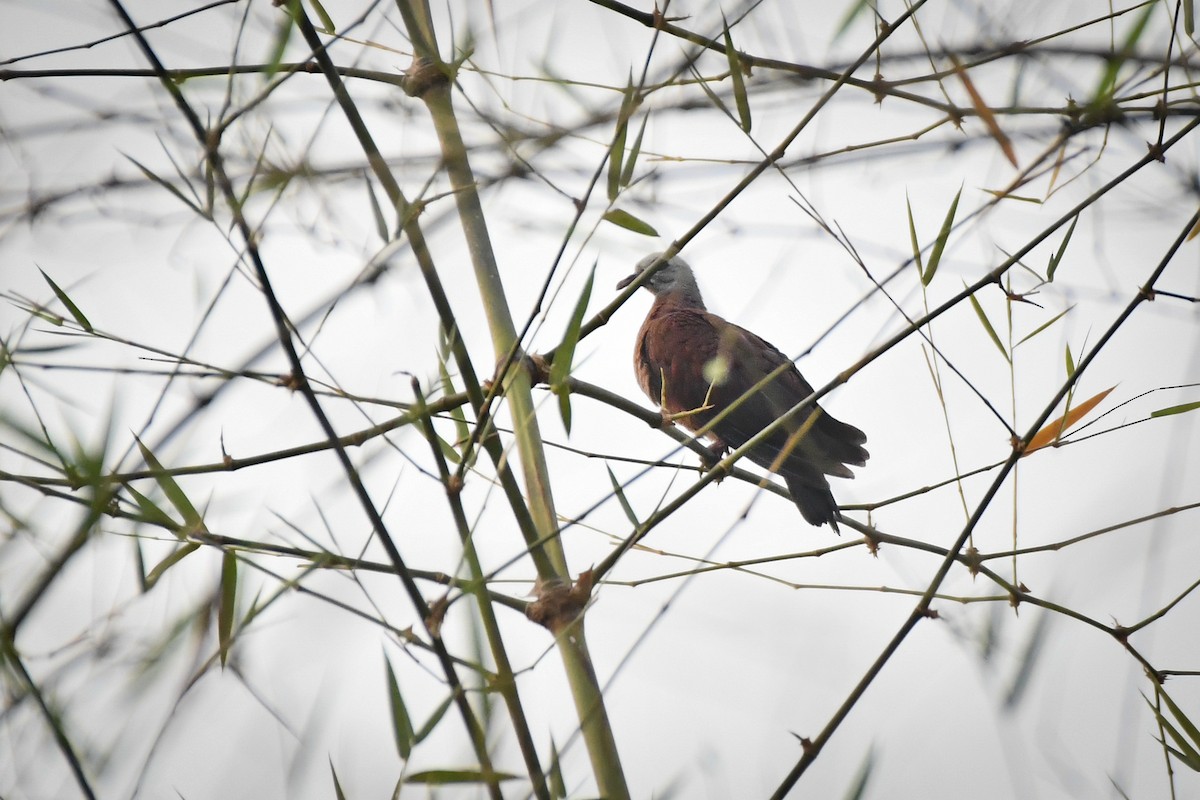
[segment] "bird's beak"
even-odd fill
[[[636,272],[619,281],[616,287],[619,290],[626,288],[629,285],[637,278],[640,273]]]

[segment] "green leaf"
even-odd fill
[[[223,554],[218,612],[218,637],[220,661],[223,668],[226,663],[228,654],[231,644],[231,637],[236,606],[237,560],[234,551],[228,550]]]
[[[1076,365],[1068,343],[1065,347],[1065,360],[1066,374],[1068,378],[1072,377],[1075,373]]]
[[[873,769],[875,757],[874,748],[869,748],[856,776],[854,781],[844,794],[845,800],[861,800],[865,795],[866,789]]]
[[[1118,75],[1128,56],[1132,54],[1137,43],[1143,34],[1149,19],[1156,5],[1150,2],[1135,20],[1122,46],[1114,57],[1110,59],[1093,98],[1093,104],[1104,105],[1111,102],[1115,89]]]
[[[1158,687],[1158,694],[1167,705],[1172,714],[1184,729],[1182,733],[1143,693],[1143,699],[1147,702],[1159,723],[1179,748],[1172,748],[1163,741],[1164,746],[1182,763],[1195,771],[1200,772],[1200,741],[1200,735],[1195,726],[1166,693],[1162,688]]]
[[[548,771],[549,787],[552,797],[562,800],[568,796],[564,778],[562,772],[560,758],[554,739],[551,736],[551,759]]]
[[[404,783],[411,784],[438,785],[472,783],[486,783],[490,782],[488,775],[483,770],[475,769],[433,769],[412,774],[404,778]],[[491,780],[504,781],[514,780],[519,777],[509,773],[491,772]]]
[[[618,208],[613,208],[603,214],[603,219],[628,230],[642,235],[655,237],[659,236],[658,232],[650,225],[626,211]]]
[[[708,85],[708,81],[699,72],[694,66],[689,65],[689,70],[700,87],[705,93],[717,109],[726,116],[733,120],[733,116],[724,103]]]
[[[640,523],[630,504],[625,496],[621,486],[611,469],[606,464],[606,469],[615,494],[627,518],[635,528],[639,527]]]
[[[599,260],[593,266],[582,292],[576,303],[564,334],[562,342],[556,350],[550,370],[550,388],[558,397],[565,430],[569,435],[571,428],[570,394],[567,383],[569,377],[575,350],[578,342],[581,328],[592,290],[596,268]]]
[[[1014,348],[1037,335],[1051,326],[1075,307],[1072,305],[1043,324],[1014,344]]]
[[[974,295],[970,294],[968,298],[977,316],[988,335],[1007,361],[1011,363],[1011,359],[990,321]]]
[[[1079,217],[1076,215],[1066,233],[1055,255],[1050,259],[1047,271],[1047,282],[1053,282],[1056,271],[1064,255],[1069,242],[1074,231]]]
[[[625,159],[625,163],[620,178],[620,186],[625,187],[631,183],[634,169],[641,149],[644,134],[649,116],[648,114],[643,116],[638,132],[633,145]]]
[[[876,7],[876,0],[856,0],[850,6],[840,22],[833,35],[833,41],[836,42],[849,28],[854,21],[865,11],[869,9],[874,10]]]
[[[961,194],[962,188],[961,185],[947,213],[932,249],[926,269],[921,278],[923,285],[928,286],[932,280],[937,269],[953,225],[957,207]]]
[[[1198,409],[1200,409],[1200,401],[1155,410],[1150,413],[1151,418],[1161,417],[1184,413]]]
[[[336,35],[336,28],[331,18],[319,0],[307,0],[320,20],[322,27],[319,31],[332,35]]]
[[[454,696],[450,694],[434,711],[421,728],[414,735],[414,744],[418,744],[430,735],[451,706]]]
[[[629,121],[635,106],[635,90],[633,84],[632,72],[630,73],[618,114],[616,130],[610,147],[607,180],[607,195],[610,202],[615,200],[618,195],[621,184],[621,177],[623,173],[623,162]]]
[[[298,0],[289,0],[284,5],[286,12],[281,18],[273,40],[266,61],[265,77],[268,81],[274,78],[280,67],[288,43],[295,26],[295,16],[300,12]]]
[[[198,532],[202,532],[206,530],[202,517],[174,479],[165,469],[146,445],[135,435],[135,440],[149,468],[155,473],[154,478],[168,499],[183,518],[185,528],[184,535]]]
[[[335,793],[335,800],[346,800],[346,796],[341,786],[334,766],[330,757],[329,762]]]
[[[69,297],[49,276],[49,275],[39,268],[39,271],[59,300],[64,306],[84,331],[91,333],[93,328],[90,322],[73,301]]]
[[[399,755],[405,762],[410,757],[415,740],[411,721],[393,670],[385,654],[385,662],[394,735]]]
[[[147,497],[129,485],[124,488],[131,494],[144,514],[150,521],[163,527],[173,532],[178,532],[181,526],[164,511]]]
[[[365,177],[364,184],[365,184],[369,203],[375,224],[377,234],[382,242],[388,242],[390,238],[389,232],[382,208],[379,203],[375,193],[373,185],[369,177]]]
[[[744,81],[743,69],[739,54],[733,45],[727,20],[722,13],[723,23],[723,35],[726,54],[729,63],[735,102],[741,127],[748,134],[751,129],[751,114]]]
[[[186,557],[200,548],[200,543],[190,542],[181,546],[164,559],[147,574],[145,581],[145,587],[147,591],[153,587],[166,571]]]
[[[924,270],[921,252],[915,227],[915,221],[912,210],[910,201],[906,189],[906,202],[909,226],[910,239],[914,262],[923,281]]]
[[[130,156],[126,155],[124,156],[135,165],[143,174],[148,179],[164,188],[182,202],[191,210],[199,216],[207,218],[207,216],[197,203],[185,196],[179,188],[150,170],[135,159]]]

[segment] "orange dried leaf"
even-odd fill
[[[997,142],[1005,156],[1015,168],[1018,164],[1014,149],[1010,140],[1000,127],[990,107],[986,104],[967,73],[957,58],[952,57],[955,72],[962,82],[971,100],[973,107],[988,130],[990,134]]]
[[[1065,415],[1054,420],[1043,427],[1030,441],[1025,451],[1025,455],[1053,443],[1068,429],[1075,425],[1097,405],[1106,398],[1115,386],[1101,392],[1068,411]]]

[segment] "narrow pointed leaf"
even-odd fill
[[[972,293],[968,298],[977,316],[989,337],[1007,361],[1011,363],[1011,359],[990,321],[975,296]]]
[[[390,709],[392,714],[393,732],[398,752],[402,760],[407,761],[411,754],[414,743],[414,734],[410,718],[390,662],[385,656],[385,664],[387,676]]]
[[[1159,740],[1179,761],[1195,771],[1200,771],[1200,751],[1196,750],[1200,743],[1200,738],[1195,738],[1191,741],[1143,694],[1143,699],[1147,702],[1159,723],[1177,745],[1177,749]],[[1194,726],[1187,718],[1160,688],[1159,695],[1167,704],[1173,715],[1185,722],[1195,730]]]
[[[135,440],[147,465],[155,472],[154,478],[167,498],[180,514],[189,533],[194,532],[200,532],[205,530],[203,519],[176,481],[165,469],[150,450],[136,435]]]
[[[638,132],[633,144],[625,158],[625,162],[620,177],[620,183],[621,187],[626,187],[631,183],[634,170],[639,156],[644,134],[649,116],[648,114],[643,116]]]
[[[1155,8],[1155,4],[1148,4],[1143,11],[1135,20],[1122,46],[1115,57],[1110,59],[1102,76],[1093,98],[1093,103],[1104,104],[1110,102],[1115,90],[1118,75],[1128,56],[1134,52],[1134,48],[1144,32],[1149,19]]]
[[[1200,747],[1200,730],[1179,707],[1169,695],[1160,687],[1159,693],[1180,726],[1195,747]]]
[[[923,285],[929,285],[935,274],[951,231],[962,189],[960,186],[943,222],[937,238],[932,248],[926,269],[922,276]]]
[[[635,528],[639,527],[640,523],[630,504],[627,499],[619,482],[610,468],[606,464],[606,469],[615,494],[627,518]]]
[[[1200,401],[1155,410],[1150,413],[1150,418],[1169,416],[1189,412],[1200,408]]]
[[[909,225],[910,239],[914,262],[923,281],[924,269],[921,253],[921,249],[915,227],[915,221],[911,206],[911,202],[906,189],[906,205]]]
[[[369,177],[364,182],[366,188],[368,199],[376,229],[376,233],[383,242],[387,242],[390,238],[386,220],[381,207],[375,194],[373,185]]]
[[[607,221],[631,231],[642,235],[654,237],[660,236],[655,228],[626,211],[618,208],[613,208],[606,212],[602,218]]]
[[[990,134],[1013,167],[1018,167],[1015,151],[1010,140],[1000,127],[994,114],[984,100],[960,62],[955,56],[951,55],[951,60],[954,66],[954,71],[961,81],[971,101],[973,107]]]
[[[1066,373],[1068,378],[1072,377],[1075,373],[1076,367],[1074,359],[1068,343],[1065,347],[1065,363]]]
[[[307,0],[320,20],[322,27],[321,32],[333,35],[337,34],[336,28],[331,18],[319,0]]]
[[[434,769],[411,774],[404,778],[404,783],[409,784],[439,785],[460,784],[489,783],[489,777],[484,771],[477,769]],[[510,773],[492,772],[490,778],[499,781],[515,780],[518,776]]]
[[[453,699],[453,695],[449,695],[433,712],[421,728],[414,735],[414,744],[418,744],[431,734],[451,706]]]
[[[295,26],[294,11],[290,6],[299,0],[291,0],[283,5],[288,12],[279,18],[279,25],[276,30],[266,62],[265,78],[270,81],[279,70],[289,40]]]
[[[59,300],[84,331],[91,333],[93,330],[92,325],[78,307],[60,287],[51,279],[49,275],[39,268],[39,271]]]
[[[693,77],[709,99],[720,112],[731,119],[734,117],[724,103],[709,86],[707,81],[693,65],[689,68]]]
[[[866,11],[875,7],[875,0],[855,0],[846,11],[833,35],[833,42],[838,41],[841,37],[850,27],[853,22]]]
[[[329,762],[335,793],[335,800],[346,800],[346,796],[340,784],[340,782],[331,758],[330,758]]]
[[[1061,435],[1076,424],[1097,405],[1106,398],[1115,386],[1097,394],[1070,410],[1067,414],[1054,420],[1043,427],[1031,440],[1025,451],[1025,456],[1058,440]]]
[[[552,797],[562,800],[568,796],[564,778],[562,773],[559,753],[552,737],[551,740],[551,759],[548,771],[549,787]]]
[[[1031,339],[1051,326],[1073,309],[1075,305],[1072,305],[1055,316],[1045,323],[1040,326],[1017,342],[1014,346],[1014,348],[1022,343]]]
[[[1064,255],[1075,228],[1078,221],[1078,215],[1076,215],[1066,233],[1056,253],[1050,260],[1047,271],[1047,282],[1053,282],[1056,271]]]
[[[142,172],[145,177],[168,191],[183,203],[191,210],[199,216],[204,217],[206,216],[198,204],[191,199],[185,196],[179,188],[150,170],[135,159],[127,155],[124,156],[130,161]]]
[[[143,514],[153,522],[171,531],[178,531],[181,526],[156,504],[131,486],[126,484],[125,488],[137,503]]]
[[[627,85],[618,114],[616,129],[612,143],[610,147],[607,178],[607,195],[610,202],[615,200],[619,192],[623,170],[623,160],[625,156],[625,146],[628,129],[628,124],[634,105],[634,88],[631,73]]]
[[[450,397],[456,390],[448,368],[448,363],[453,344],[457,335],[457,329],[452,330],[448,333],[439,324],[438,368],[443,394]],[[467,423],[466,418],[461,406],[457,406],[451,409],[449,413],[454,422],[456,433],[456,443],[466,442],[470,437],[470,428]]]
[[[236,605],[237,561],[235,553],[227,550],[223,555],[218,613],[218,637],[220,661],[223,667],[226,663],[231,643],[231,636]]]
[[[845,800],[860,800],[866,795],[866,791],[873,769],[875,761],[875,754],[874,747],[869,747],[852,785],[848,787],[844,796]]]
[[[575,306],[565,331],[562,342],[556,351],[550,370],[550,386],[552,391],[558,395],[565,429],[569,435],[571,422],[570,409],[570,394],[567,384],[576,347],[592,290],[598,260],[593,266]]]
[[[727,20],[723,19],[723,38],[731,75],[734,98],[740,124],[743,130],[747,133],[751,132],[752,119],[744,79],[742,64],[738,52],[733,45]]]
[[[147,591],[153,587],[166,571],[186,557],[200,548],[199,543],[190,542],[181,546],[165,558],[148,573],[145,580],[145,584]]]

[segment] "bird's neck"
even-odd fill
[[[668,307],[707,310],[699,290],[694,284],[689,286],[680,286],[660,293],[656,296],[655,307],[660,308]]]

